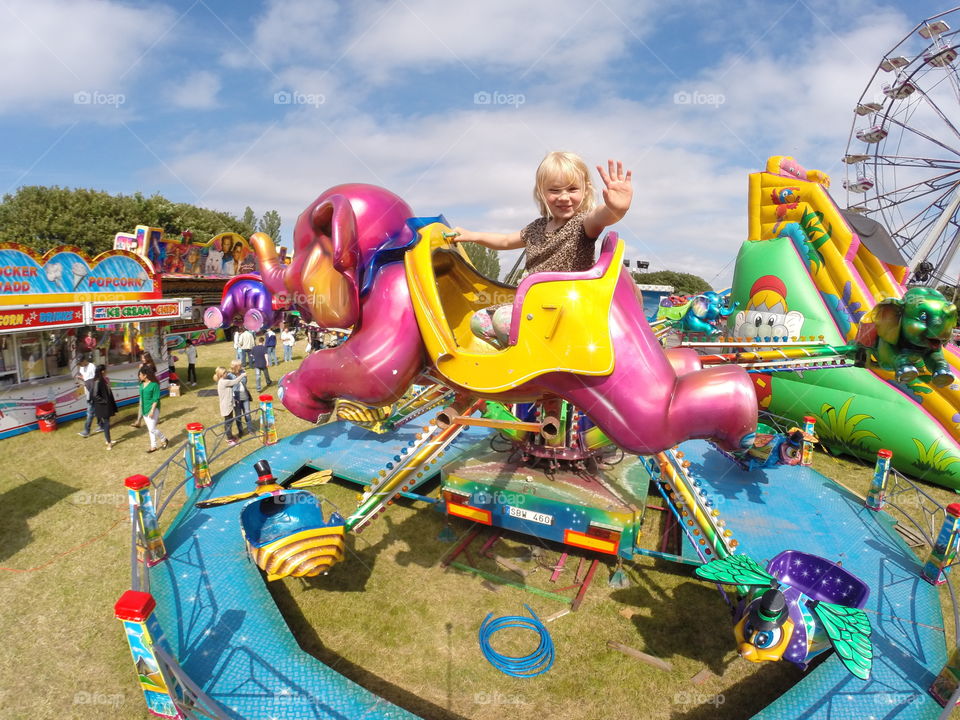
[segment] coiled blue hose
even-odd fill
[[[521,616],[505,616],[491,620],[493,613],[489,613],[479,628],[479,640],[481,649],[485,657],[495,668],[508,675],[515,677],[533,677],[549,670],[554,661],[554,647],[552,639],[544,625],[530,607],[525,604],[524,608],[530,613],[532,619]],[[529,655],[521,657],[513,657],[501,654],[491,648],[490,638],[494,632],[511,627],[519,627],[535,631],[540,639],[537,649]]]

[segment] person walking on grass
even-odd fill
[[[233,344],[236,355],[236,359],[242,361],[243,359],[243,353],[241,345],[241,338],[242,332],[240,327],[234,325],[233,330]]]
[[[242,361],[245,368],[251,367],[251,353],[255,346],[255,338],[253,333],[249,329],[245,329],[241,332],[239,341],[242,354]]]
[[[227,370],[223,367],[216,367],[213,378],[217,386],[219,408],[220,414],[223,418],[225,423],[225,433],[229,445],[237,445],[237,440],[232,433],[232,428],[235,409],[233,388],[245,378],[245,371],[240,369],[239,375],[231,379],[227,378]]]
[[[274,328],[267,328],[265,335],[265,346],[267,350],[268,360],[268,364],[274,366],[279,365],[276,354],[277,335]]]
[[[196,369],[197,351],[196,347],[192,339],[187,339],[186,342],[185,353],[188,365],[187,372],[187,382],[192,386],[196,386],[197,382]]]
[[[156,376],[155,370],[149,366],[143,366],[138,373],[138,377],[140,384],[139,393],[141,414],[148,431],[150,440],[150,448],[145,452],[150,453],[168,447],[168,439],[158,427],[160,416],[160,388]]]
[[[261,373],[265,376],[266,382],[265,388],[273,384],[268,371],[267,350],[264,337],[259,337],[256,345],[251,352],[253,366],[256,371],[256,379],[257,391],[261,392]]]
[[[82,355],[78,364],[77,373],[75,377],[83,386],[87,405],[86,418],[82,432],[77,433],[82,437],[89,437],[93,420],[95,416],[95,408],[93,403],[92,390],[96,372],[96,366],[91,363],[87,355]],[[97,432],[102,432],[103,428],[102,423],[98,423],[98,428]]]
[[[92,400],[95,415],[101,424],[104,434],[107,450],[111,450],[115,443],[111,441],[110,428],[110,418],[117,413],[118,407],[113,394],[110,382],[106,375],[106,366],[101,364],[96,369],[93,383]]]
[[[138,375],[144,368],[148,368],[152,370],[154,377],[156,374],[156,367],[151,354],[145,351],[140,354],[140,364],[138,370]],[[142,427],[142,409],[138,404],[138,414],[135,422],[131,424],[131,427],[138,428]]]
[[[294,332],[288,327],[284,327],[281,333],[280,339],[283,347],[284,358],[284,362],[290,362],[293,358],[293,351],[296,340]]]
[[[251,403],[252,397],[247,386],[247,377],[243,372],[242,367],[239,361],[232,361],[227,378],[232,379],[236,377],[241,377],[241,382],[233,386],[234,398],[234,416],[236,420],[237,434],[242,437],[243,431],[241,420],[245,420],[248,435],[253,433],[251,414]]]

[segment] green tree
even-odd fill
[[[247,206],[241,219],[245,229],[245,232],[241,233],[248,238],[255,232],[257,231],[258,223],[256,215],[251,207]]]
[[[257,226],[258,231],[264,233],[273,239],[274,243],[279,246],[280,242],[281,230],[280,232],[282,222],[280,214],[275,210],[268,210],[260,219]]]
[[[480,273],[489,278],[498,280],[500,272],[500,263],[497,251],[474,242],[461,243],[471,261]]]
[[[957,298],[960,297],[960,287],[948,285],[938,285],[937,290],[952,302],[956,302]]]
[[[5,195],[0,203],[0,242],[22,243],[42,253],[58,245],[75,245],[92,256],[112,248],[114,235],[118,232],[132,232],[137,224],[161,228],[167,237],[179,237],[183,230],[192,230],[194,243],[203,243],[219,233],[230,231],[250,236],[241,221],[229,213],[219,212],[183,203],[174,203],[159,195],[146,197],[139,193],[131,195],[112,195],[103,191],[37,186],[23,186],[16,193]]]
[[[640,284],[663,285],[673,286],[677,294],[696,294],[713,289],[705,280],[698,276],[686,273],[665,270],[645,273],[635,272],[631,273],[636,283]]]

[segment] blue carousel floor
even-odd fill
[[[920,563],[881,514],[866,510],[858,498],[809,468],[782,467],[743,473],[703,441],[683,444],[692,476],[703,479],[744,552],[763,562],[785,549],[797,549],[837,560],[872,587],[866,609],[872,621],[875,658],[872,678],[866,683],[850,675],[834,656],[807,675],[805,679],[755,717],[764,719],[899,720],[937,717],[941,709],[925,691],[945,661],[945,641],[937,590],[919,578]],[[188,674],[235,718],[409,718],[414,716],[361,688],[301,650],[290,633],[255,565],[248,560],[237,520],[242,503],[202,510],[185,506],[165,536],[169,558],[151,570],[151,590],[157,600],[157,615],[177,658]],[[267,458],[278,480],[306,466],[330,468],[343,477],[356,480],[374,477],[419,430],[405,427],[387,436],[338,423],[307,431],[251,453],[215,477],[214,487],[195,498],[249,491],[254,483],[254,463]],[[490,431],[471,427],[448,449],[445,460],[454,461]]]
[[[411,718],[415,717],[353,683],[300,649],[269,593],[257,567],[249,561],[240,530],[239,513],[243,503],[199,510],[191,504],[182,510],[164,537],[169,558],[150,570],[151,591],[157,601],[157,615],[175,656],[190,677],[233,717],[251,719],[312,719]],[[282,480],[306,465],[336,469],[336,474],[354,478],[373,478],[413,437],[419,428],[411,424],[390,435],[378,435],[349,425],[337,424],[312,429],[251,453],[214,477],[214,485],[191,500],[252,490],[256,477],[253,467],[261,458],[269,461],[276,478]],[[447,449],[445,457],[453,461],[490,432],[485,429],[468,429]]]
[[[747,554],[763,564],[783,550],[796,549],[837,561],[868,584],[872,591],[865,607],[873,627],[874,660],[871,678],[866,683],[850,674],[833,654],[792,689],[760,713],[754,719],[905,720],[938,717],[943,710],[926,692],[947,659],[943,621],[937,589],[920,578],[921,563],[893,528],[891,516],[866,509],[861,499],[810,468],[785,466],[742,473],[704,441],[691,441],[682,446],[693,477],[701,479],[739,543],[738,554]]]

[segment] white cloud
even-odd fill
[[[75,93],[123,94],[141,57],[162,29],[172,24],[172,14],[163,7],[138,8],[107,0],[13,0],[0,5],[0,64],[6,69],[0,76],[0,112],[8,113],[47,105],[72,103]]]
[[[624,0],[600,0],[590,3],[550,3],[492,0],[482,3],[452,3],[445,0],[364,0],[341,6],[331,0],[274,0],[255,24],[251,46],[255,58],[234,47],[224,55],[224,63],[252,65],[257,59],[278,75],[287,64],[304,66],[310,60],[327,71],[346,67],[369,82],[386,84],[403,71],[433,72],[447,67],[468,72],[481,86],[490,73],[509,70],[520,84],[528,76],[561,78],[565,83],[581,84],[593,80],[593,73],[616,57],[624,55],[633,41],[646,35],[648,9],[653,3]]]
[[[344,38],[338,28],[338,22],[342,24],[337,3],[332,0],[272,0],[263,15],[256,19],[252,42],[250,48],[256,60],[265,64],[273,71],[277,71],[286,63],[335,57],[337,46],[350,38]],[[233,49],[235,61],[251,63],[251,57],[244,58],[238,49]]]
[[[179,108],[200,110],[216,108],[219,104],[218,97],[221,86],[220,77],[214,73],[209,71],[199,71],[193,73],[174,85],[168,86],[167,95],[171,104]]]

